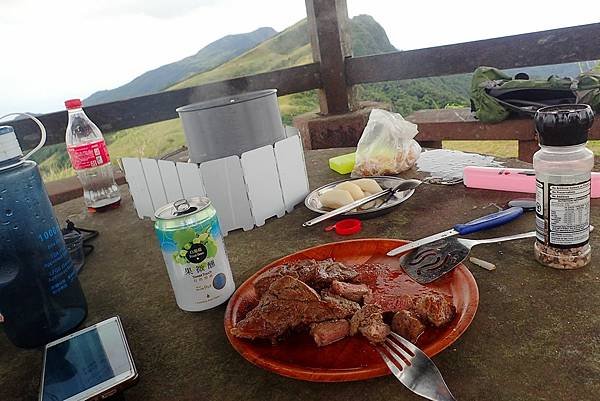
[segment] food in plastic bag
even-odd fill
[[[421,146],[413,139],[418,132],[417,125],[407,121],[399,114],[379,109],[373,109],[370,114],[369,119],[357,146],[355,166],[350,176],[354,177],[388,175],[398,174],[411,168],[416,162],[421,152]]]

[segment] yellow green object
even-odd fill
[[[337,156],[329,159],[329,166],[332,170],[337,172],[340,174],[348,174],[353,170],[355,162],[355,153],[353,153]]]

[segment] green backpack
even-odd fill
[[[517,74],[514,78],[493,67],[480,67],[474,72],[471,85],[471,109],[480,121],[493,123],[502,121],[512,115],[531,116],[541,107],[560,104],[587,103],[596,111],[600,111],[600,71],[596,72],[593,71],[581,74],[575,79],[567,77],[561,78],[554,75],[545,80],[530,80],[528,75],[524,73]]]

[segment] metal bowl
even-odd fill
[[[398,206],[407,199],[414,193],[414,188],[410,190],[399,192],[387,202],[377,207],[370,209],[345,213],[339,216],[350,216],[366,218],[376,217],[389,212],[394,208]],[[328,184],[316,189],[307,195],[305,199],[305,206],[316,213],[325,214],[333,209],[323,207],[318,197],[333,188],[340,183],[347,181],[353,181],[360,178],[350,178]],[[388,176],[375,176],[371,177],[363,177],[374,179],[383,189],[392,188],[405,180],[401,178]]]

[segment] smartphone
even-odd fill
[[[39,401],[70,401],[97,400],[104,399],[120,391],[135,382],[138,375],[119,316],[104,321],[47,344],[44,353],[44,358]]]

